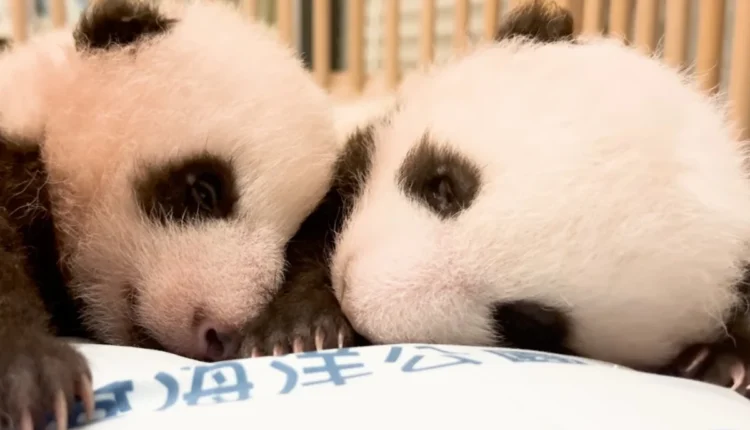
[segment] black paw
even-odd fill
[[[667,373],[677,376],[710,383],[732,389],[750,399],[750,358],[743,353],[729,341],[710,345],[698,345],[688,348],[670,367]]]
[[[54,418],[58,430],[68,428],[68,412],[77,399],[82,401],[89,418],[93,416],[94,406],[93,391],[91,383],[91,375],[86,359],[71,346],[63,341],[50,335],[41,333],[12,333],[0,339],[2,351],[0,355],[0,428],[7,429],[32,430],[45,424],[50,417]]]
[[[283,292],[272,301],[262,315],[246,327],[245,338],[240,351],[242,357],[254,357],[270,355],[276,356],[285,354],[354,346],[356,335],[345,317],[336,298],[328,288],[307,288],[299,287],[291,291]]]

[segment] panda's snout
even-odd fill
[[[194,341],[194,349],[198,357],[205,361],[213,362],[225,360],[233,358],[239,348],[241,339],[241,335],[239,330],[225,326],[214,320],[208,319],[204,319],[195,326]]]

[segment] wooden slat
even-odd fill
[[[257,15],[258,9],[257,4],[257,0],[242,0],[242,3],[241,3],[243,11],[252,19],[257,19]]]
[[[602,34],[604,29],[604,0],[584,0],[583,15],[582,33],[590,35],[595,35]]]
[[[50,0],[50,14],[51,22],[54,28],[61,28],[65,27],[67,19],[66,18],[66,7],[65,0]]]
[[[643,52],[648,54],[652,53],[655,49],[658,41],[657,34],[659,7],[660,0],[637,0],[635,6],[635,33],[634,38],[635,46]]]
[[[13,40],[17,42],[22,42],[27,40],[29,31],[28,26],[29,17],[28,4],[27,0],[11,0],[10,10],[11,8],[12,34]]]
[[[696,72],[701,86],[704,90],[712,92],[718,89],[722,52],[724,24],[725,0],[699,0],[696,63]]]
[[[364,0],[347,0],[347,57],[347,69],[349,77],[349,83],[352,90],[356,92],[360,91],[364,82],[364,21],[365,17]]]
[[[750,139],[750,1],[744,0],[737,0],[735,8],[732,59],[729,84],[729,95],[733,105],[733,114],[743,130],[743,139]]]
[[[387,88],[393,89],[397,86],[399,79],[400,66],[399,55],[399,0],[385,0],[384,21],[385,26],[384,31],[384,69]]]
[[[420,63],[424,66],[431,64],[434,58],[435,21],[435,0],[422,0],[422,6],[420,10],[420,36],[419,40],[420,48]]]
[[[581,33],[582,29],[583,13],[583,0],[557,0],[557,3],[564,8],[568,10],[573,18],[574,28],[574,33],[577,34]]]
[[[331,54],[330,50],[331,42],[331,0],[313,0],[313,22],[312,53],[312,65],[315,78],[319,85],[326,87],[330,73],[331,59]]]
[[[277,28],[281,39],[289,45],[297,45],[293,43],[293,17],[292,0],[277,0]]]
[[[455,0],[454,20],[453,43],[454,51],[458,53],[462,52],[468,47],[468,31],[469,9],[469,4],[468,0]]]
[[[618,37],[624,40],[627,40],[629,35],[629,30],[632,18],[632,0],[611,0],[610,6],[609,23],[609,34],[614,37]]]
[[[687,54],[687,45],[689,36],[690,0],[666,0],[665,7],[664,62],[674,67],[681,68],[685,66]]]
[[[499,0],[485,0],[483,11],[483,38],[487,40],[492,40],[497,32],[499,12]]]

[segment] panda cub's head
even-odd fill
[[[362,132],[351,141],[358,171],[350,176],[350,213],[341,228],[332,257],[332,283],[343,309],[357,331],[375,343],[410,342],[510,346],[576,354],[638,367],[662,366],[689,344],[709,340],[721,333],[725,321],[743,301],[736,286],[742,275],[750,237],[750,183],[743,165],[745,157],[721,110],[673,70],[614,41],[540,44],[515,38],[481,48],[412,82],[387,120]]]
[[[259,313],[282,282],[285,244],[327,191],[338,146],[328,96],[317,86],[290,49],[282,46],[267,28],[245,20],[238,12],[220,2],[146,2],[111,0],[94,3],[83,16],[75,32],[67,80],[49,92],[50,113],[45,130],[43,156],[49,170],[52,203],[62,256],[73,294],[84,301],[84,315],[90,329],[104,342],[161,347],[184,355],[209,360],[230,357],[242,325]]]

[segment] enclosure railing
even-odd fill
[[[623,39],[647,53],[658,53],[664,61],[673,66],[690,69],[697,77],[703,90],[711,94],[724,87],[732,104],[733,114],[745,130],[750,130],[750,0],[733,0],[734,14],[727,19],[726,9],[728,0],[556,0],[563,6],[569,9],[575,18],[577,32],[585,34],[606,34]],[[376,0],[383,2],[382,69],[368,74],[365,70],[365,0],[346,0],[346,69],[335,74],[331,68],[331,0],[312,0],[312,72],[317,82],[338,96],[350,97],[388,91],[396,87],[402,76],[399,58],[399,0]],[[434,60],[436,9],[435,0],[404,0],[421,2],[420,19],[419,64],[428,64]],[[453,15],[452,49],[458,53],[469,46],[469,0],[455,0]],[[485,0],[483,4],[481,36],[486,39],[491,38],[502,15],[507,9],[527,0]],[[283,40],[293,45],[294,29],[293,0],[276,0],[276,29]],[[28,0],[11,0],[13,39],[22,40],[28,38]],[[65,0],[50,0],[50,20],[55,27],[66,26]],[[244,11],[251,17],[256,17],[257,0],[239,0]],[[687,53],[690,40],[696,41],[694,60],[689,62]],[[722,68],[725,63],[729,66],[725,85],[721,86]],[[727,36],[730,40],[731,49],[723,53]]]

